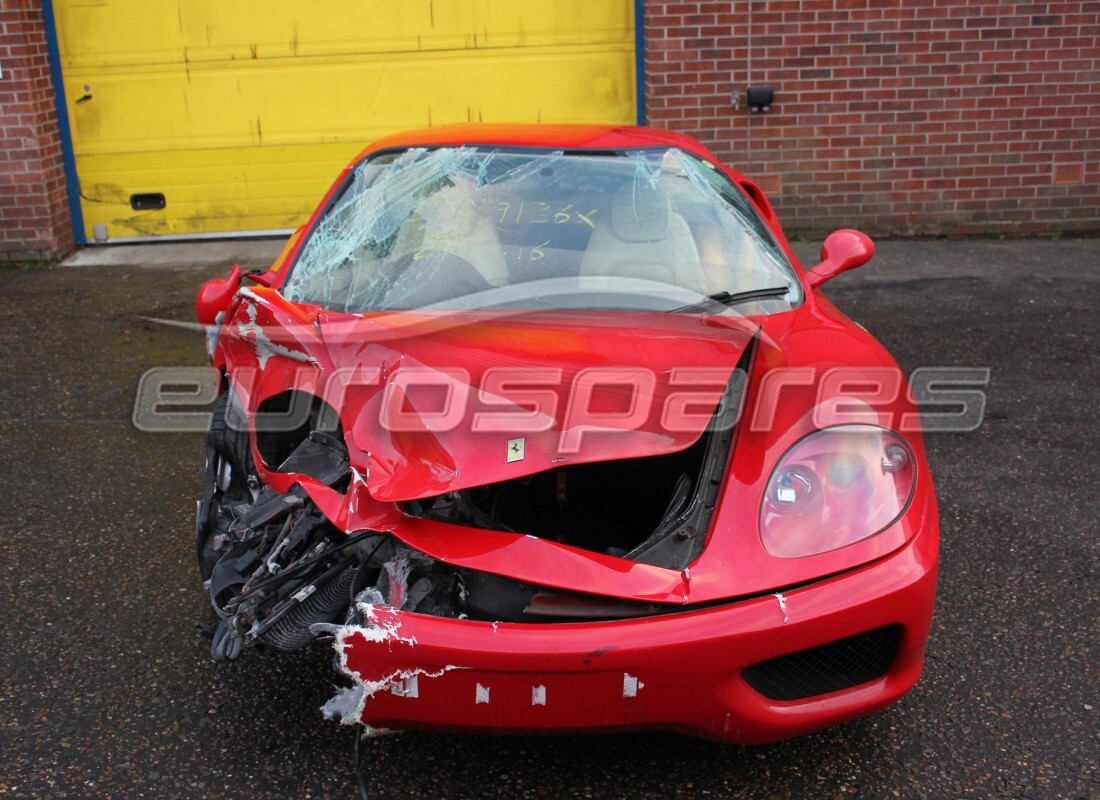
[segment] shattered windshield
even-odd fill
[[[714,167],[676,148],[594,154],[467,147],[448,147],[383,153],[359,164],[312,230],[282,290],[288,299],[346,312],[428,308],[591,308],[637,310],[682,310],[713,294],[724,300],[744,292],[776,291],[752,304],[753,314],[784,310],[801,301],[799,285],[790,264],[747,199]]]

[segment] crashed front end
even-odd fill
[[[508,462],[512,434],[498,434],[454,459],[477,458],[510,467],[517,476],[438,493],[438,483],[462,471],[442,469],[448,450],[410,448],[410,441],[432,442],[429,429],[400,433],[390,461],[376,461],[356,446],[355,425],[372,414],[359,409],[345,427],[327,403],[302,390],[296,403],[262,387],[266,377],[259,371],[248,402],[256,412],[228,411],[250,419],[236,445],[227,445],[218,425],[210,441],[214,496],[199,512],[210,522],[200,534],[200,560],[206,565],[212,602],[222,618],[211,645],[216,658],[231,659],[252,642],[292,651],[319,637],[333,639],[340,668],[352,682],[324,707],[327,717],[376,729],[416,729],[551,732],[662,728],[734,742],[770,741],[830,725],[888,706],[908,690],[920,674],[935,582],[935,511],[930,492],[922,493],[890,531],[826,566],[792,563],[763,554],[755,520],[768,456],[734,470],[735,454],[751,454],[758,444],[746,425],[746,401],[760,381],[759,335],[740,331],[724,386],[690,387],[693,403],[710,395],[709,422],[682,451],[540,469],[533,467],[538,435],[523,438],[524,460]],[[406,459],[422,471],[423,497],[389,489],[394,500],[378,501],[370,492],[370,474],[400,476]],[[299,384],[316,388],[313,366],[267,364],[267,380],[279,387],[291,369]],[[241,366],[223,398],[245,394]],[[253,465],[238,487],[237,462]]]
[[[736,485],[739,475],[725,475],[739,431],[735,426],[719,437],[721,405],[712,428],[700,440],[715,460],[690,479],[702,492],[683,502],[672,472],[664,473],[672,496],[654,531],[626,554],[603,539],[562,544],[552,538],[492,530],[486,519],[431,520],[425,509],[463,507],[461,498],[403,504],[407,519],[377,554],[378,583],[360,594],[348,623],[324,628],[334,634],[339,668],[353,683],[325,705],[326,716],[373,731],[416,729],[502,733],[554,733],[662,729],[735,743],[769,742],[812,731],[886,708],[906,693],[921,675],[936,583],[936,509],[930,493],[921,493],[883,541],[848,559],[832,557],[831,566],[765,572],[744,531],[744,497]],[[629,518],[629,505],[653,490],[615,492],[612,482],[604,506],[588,508],[610,529],[622,532],[607,516]],[[569,480],[545,476],[542,496],[568,499]],[[697,501],[705,509],[695,528],[681,511]],[[638,464],[614,461],[627,485]],[[473,492],[491,498],[490,486]]]
[[[270,274],[243,288],[237,273],[199,293],[212,359],[223,380],[207,444],[207,491],[198,507],[197,556],[219,623],[213,632],[212,656],[231,661],[256,644],[284,651],[332,640],[341,671],[351,680],[325,707],[326,716],[371,728],[527,732],[669,729],[732,742],[767,741],[801,734],[891,705],[915,683],[923,663],[936,577],[937,513],[919,434],[904,438],[892,432],[913,408],[902,394],[862,404],[856,415],[835,404],[841,385],[817,368],[840,352],[858,375],[897,369],[867,334],[818,303],[795,304],[799,288],[754,316],[684,312],[679,298],[667,309],[546,308],[505,292],[501,310],[409,301],[431,275],[402,278],[429,263],[462,274],[451,254],[421,229],[419,245],[405,243],[394,219],[415,219],[419,202],[427,227],[442,207],[380,179],[392,220],[357,207],[355,186],[321,207],[342,203],[370,235],[348,238],[346,221],[322,231],[324,263],[367,258],[373,268],[405,247],[401,270],[384,282],[359,285],[334,269],[293,272],[278,290]],[[496,246],[535,227],[531,245],[516,245],[526,269],[573,247],[581,233],[590,252],[599,204],[554,221],[568,232],[556,254],[538,225],[500,198],[522,180],[564,174],[557,160],[528,163],[503,174],[509,183],[484,177],[487,159],[471,161],[468,152],[417,157],[415,184],[445,191],[482,180],[491,195]],[[858,502],[874,522],[864,531],[832,542],[800,543],[806,509],[791,504],[811,463],[882,467],[886,492],[876,490]],[[636,199],[652,187],[654,163],[696,188],[705,180],[669,154],[632,164]],[[478,255],[466,221],[465,257]],[[412,307],[376,308],[388,296]],[[465,213],[442,205],[448,225]],[[789,370],[795,379],[778,384],[770,378]]]

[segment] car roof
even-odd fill
[[[391,135],[376,141],[363,150],[356,159],[381,150],[420,146],[505,145],[573,150],[616,150],[649,147],[678,147],[718,164],[717,158],[697,140],[687,135],[648,127],[562,124],[518,124],[462,123],[407,131]]]

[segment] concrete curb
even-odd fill
[[[227,269],[238,262],[243,269],[264,268],[270,265],[281,251],[286,241],[284,237],[271,239],[229,239],[205,241],[102,245],[86,247],[76,251],[61,262],[62,267],[107,267],[122,266],[183,268],[190,267],[202,268],[224,265]]]

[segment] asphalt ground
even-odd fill
[[[922,366],[991,367],[985,422],[974,432],[926,437],[942,515],[940,591],[925,673],[914,690],[890,710],[831,730],[768,746],[733,747],[662,733],[542,738],[407,734],[364,742],[367,785],[372,797],[791,798],[1100,798],[1098,517],[1100,442],[1095,412],[1100,402],[1100,241],[1017,242],[883,242],[874,263],[829,284],[828,296],[887,345],[906,371]],[[319,710],[336,681],[327,647],[286,655],[254,653],[229,666],[213,663],[194,623],[212,618],[194,564],[191,521],[202,486],[202,435],[140,433],[129,421],[139,376],[150,367],[203,365],[202,337],[141,318],[192,319],[195,288],[225,266],[67,267],[36,271],[1,270],[0,331],[0,558],[5,606],[0,619],[0,798],[352,798],[357,792],[351,767],[355,731],[323,720]]]

